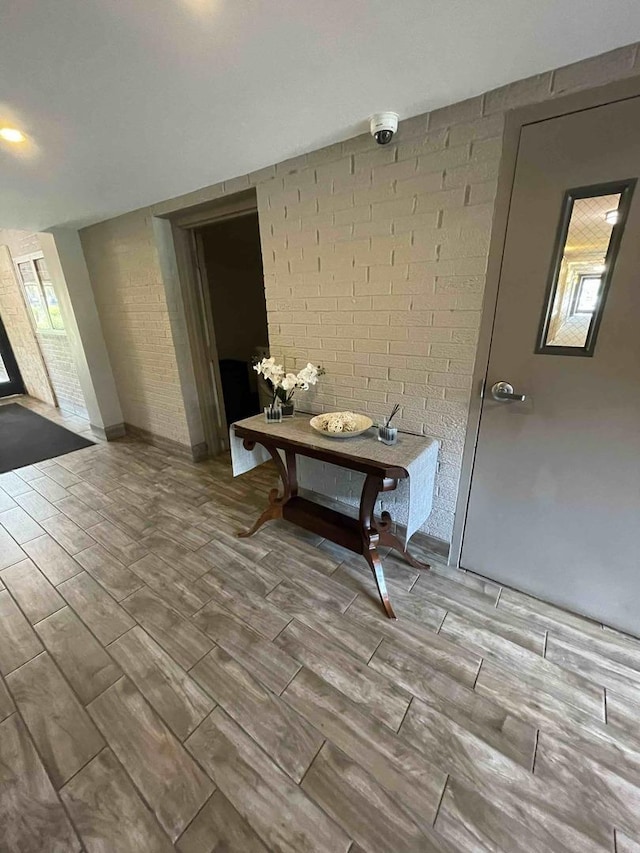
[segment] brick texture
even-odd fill
[[[166,300],[148,212],[139,211],[84,230],[81,234],[83,249],[89,269],[96,302],[122,407],[125,422],[151,433],[186,445],[190,443],[180,386]]]
[[[11,259],[42,251],[37,234],[22,231],[0,230],[0,245],[4,244],[10,253],[1,272],[3,284],[0,300],[0,314],[3,306],[7,317],[5,323],[27,391],[31,396],[49,403],[57,403],[60,408],[84,418],[88,417],[75,363],[66,333],[34,330],[25,305],[22,292],[11,265]]]
[[[310,361],[323,363],[328,373],[303,402],[310,410],[355,409],[379,419],[397,400],[403,406],[397,422],[402,429],[439,438],[442,448],[434,510],[425,531],[446,540],[451,534],[470,395],[500,157],[505,110],[640,72],[635,45],[605,56],[507,86],[485,95],[401,122],[396,144],[381,148],[364,135],[166,203],[95,226],[83,232],[83,243],[127,422],[185,442],[186,428],[164,296],[150,225],[150,214],[205,202],[252,185],[257,187],[271,351],[293,368]]]
[[[15,274],[12,257],[39,251],[40,247],[36,235],[0,229],[0,313],[27,391],[31,396],[55,406],[55,400],[48,377],[47,372]]]
[[[40,348],[60,409],[88,419],[88,414],[79,381],[75,363],[69,344],[67,335],[60,332],[42,332],[36,333]]]

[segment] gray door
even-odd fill
[[[502,267],[496,316],[460,564],[469,569],[640,636],[640,187],[634,187],[640,171],[640,97],[525,126],[521,136]],[[501,380],[526,399],[494,399],[490,388]]]

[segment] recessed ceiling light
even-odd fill
[[[618,209],[613,209],[605,212],[605,221],[609,224],[615,225],[617,221],[618,217]]]
[[[19,129],[10,127],[2,127],[0,130],[0,138],[11,143],[21,143],[25,141],[26,137]]]

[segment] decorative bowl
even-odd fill
[[[313,429],[320,434],[326,437],[338,439],[346,439],[360,436],[373,426],[373,421],[368,417],[364,415],[348,412],[356,420],[356,429],[352,431],[338,432],[332,432],[322,426],[326,421],[327,418],[340,416],[347,413],[341,412],[333,412],[315,416],[310,420],[310,424]]]

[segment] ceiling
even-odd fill
[[[405,118],[529,75],[596,54],[640,39],[640,2],[631,0],[285,0],[2,0],[0,15],[0,124],[21,127],[30,137],[21,148],[0,143],[0,227],[41,230],[54,225],[82,225],[215,183],[365,131],[369,113],[391,108]]]

